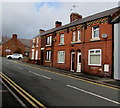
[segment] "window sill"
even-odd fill
[[[71,42],[71,44],[75,44],[77,42],[75,41],[76,42]]]
[[[81,43],[81,41],[74,41],[76,42],[71,42],[71,44]]]
[[[49,62],[48,63],[52,61],[50,60],[45,60],[45,62]]]
[[[90,66],[101,66],[101,64],[87,64]]]
[[[59,44],[60,46],[64,46],[66,44],[62,43],[64,44]]]
[[[99,41],[101,39],[99,38],[94,38],[90,39],[90,41]]]
[[[52,45],[46,45],[46,47],[50,47]]]
[[[81,43],[81,41],[76,41],[76,43]]]
[[[64,62],[58,62],[58,64],[64,64]]]

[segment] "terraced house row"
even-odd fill
[[[119,73],[114,73],[114,54],[115,56],[114,47],[114,35],[119,35],[114,33],[115,31],[118,32],[118,29],[113,29],[115,28],[114,26],[119,24],[120,20],[120,8],[118,7],[112,9],[86,17],[87,18],[82,18],[82,16],[77,13],[71,13],[70,18],[70,23],[67,24],[62,26],[62,22],[56,21],[55,23],[55,27],[51,29],[46,31],[41,29],[38,31],[40,32],[37,36],[33,38],[32,43],[31,49],[30,58],[33,62],[41,65],[53,67],[57,68],[71,71],[75,72],[79,72],[91,74],[99,76],[108,77],[112,77],[118,74]]]

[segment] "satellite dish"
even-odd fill
[[[107,38],[109,36],[106,34],[102,34],[102,38]]]

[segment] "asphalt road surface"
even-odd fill
[[[28,66],[23,63],[18,63],[17,61],[13,60],[9,60],[5,58],[2,58],[2,73],[3,73],[7,76],[13,81],[17,84],[36,99],[47,107],[50,106],[120,106],[119,96],[120,90],[115,89],[97,84],[93,84],[86,81],[78,80],[74,78],[70,78],[70,77],[54,73],[55,72],[44,70],[46,69],[40,69],[33,66],[28,65]]]

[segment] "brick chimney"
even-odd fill
[[[82,16],[77,13],[71,13],[70,18],[70,22],[72,22],[79,19],[82,19]]]
[[[62,22],[56,21],[55,24],[55,28],[62,26]]]
[[[44,32],[46,30],[40,29],[39,32],[40,33]]]
[[[17,34],[12,34],[12,39],[15,39],[13,40],[17,39]]]

